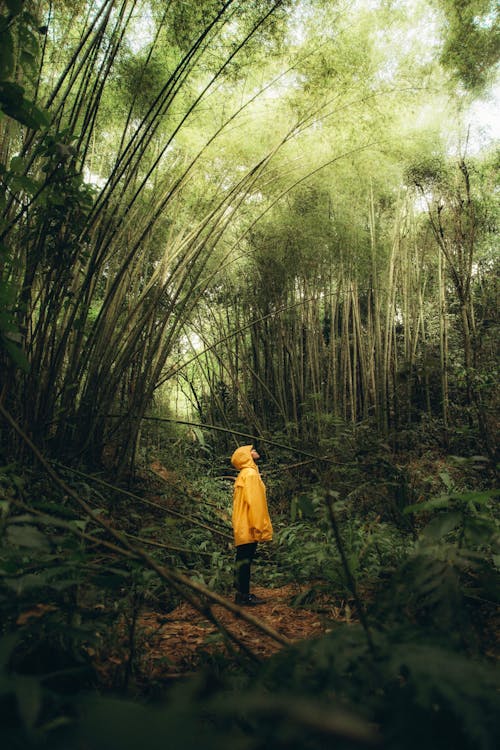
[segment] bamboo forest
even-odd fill
[[[495,0],[0,0],[0,745],[5,750],[494,750],[500,746],[500,521],[498,480],[499,272],[500,14]]]

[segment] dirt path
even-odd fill
[[[144,650],[147,655],[141,671],[155,678],[167,678],[195,671],[209,654],[226,650],[223,639],[216,627],[201,617],[190,605],[183,603],[167,615],[147,611],[140,617],[140,626],[146,640]],[[344,621],[345,617],[342,608],[330,607],[322,614],[302,608],[292,608],[289,603],[300,591],[296,585],[288,585],[277,589],[254,588],[253,592],[267,602],[251,609],[251,614],[263,620],[280,633],[294,642],[317,636],[326,632],[331,628],[332,621]],[[217,605],[213,609],[215,616],[253,651],[260,658],[269,657],[282,647],[247,623],[239,619],[232,613]]]

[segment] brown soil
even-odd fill
[[[152,611],[144,612],[140,618],[140,626],[145,642],[141,644],[141,651],[144,655],[141,666],[141,672],[154,679],[162,679],[179,676],[195,671],[210,654],[228,652],[228,645],[216,626],[206,620],[187,603],[183,603],[166,616]],[[337,607],[330,605],[321,608],[321,613],[303,608],[292,608],[289,601],[301,591],[296,585],[289,585],[276,589],[254,588],[253,593],[266,600],[264,604],[246,609],[255,617],[269,625],[281,635],[294,642],[328,633],[333,623],[347,620],[344,605]],[[258,658],[267,658],[283,647],[270,637],[221,606],[214,606],[212,611],[221,624],[236,636]]]

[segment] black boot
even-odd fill
[[[235,597],[235,603],[241,606],[257,606],[265,603],[265,600],[260,599],[253,594],[245,594],[237,593]]]

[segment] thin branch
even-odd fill
[[[204,552],[183,547],[161,543],[154,540],[145,538],[122,531],[121,533],[125,535],[128,538],[133,539],[143,544],[145,544],[170,551],[185,553],[193,555],[197,555],[210,558],[212,557],[211,553]]]
[[[153,417],[143,416],[141,420],[179,424],[227,433],[268,444],[297,454],[305,456],[315,461],[321,461],[337,465],[346,465],[353,462],[343,462],[337,461],[327,456],[318,456],[289,445],[283,444],[264,437],[260,435],[256,435],[214,425],[204,424],[190,421],[171,418]],[[115,418],[122,419],[127,415],[111,414],[107,418]]]
[[[50,462],[75,474],[82,476],[123,495],[124,495],[138,502],[162,511],[167,515],[171,515],[186,521],[194,525],[199,526],[219,535],[228,541],[232,541],[232,536],[204,523],[195,517],[185,515],[179,512],[129,491],[98,478],[94,476],[66,466],[58,462]]]

